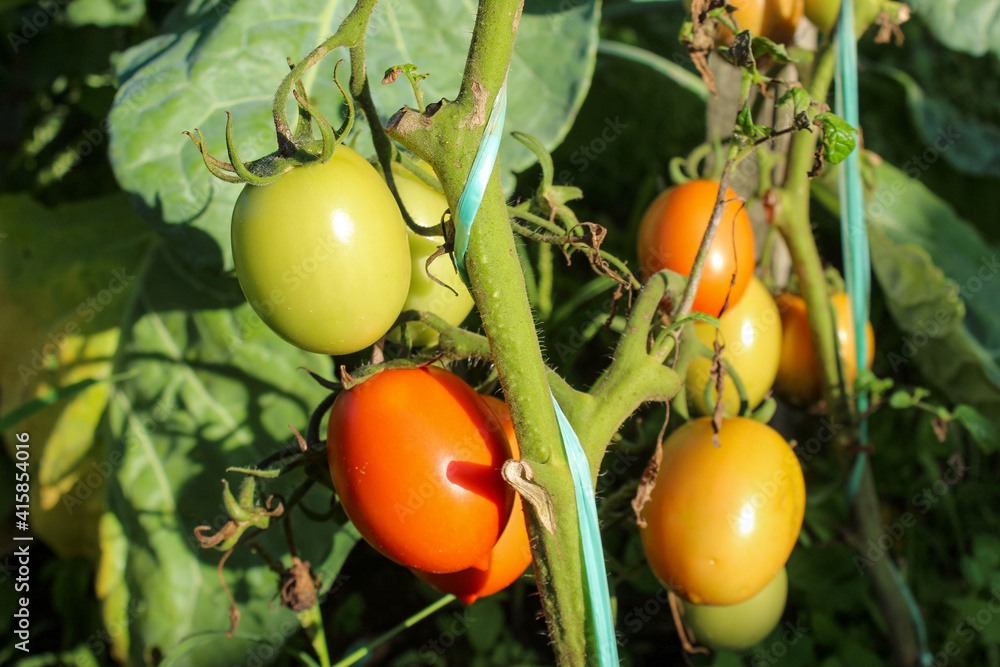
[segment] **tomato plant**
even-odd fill
[[[471,604],[477,599],[491,595],[507,587],[523,574],[532,561],[530,546],[521,499],[519,495],[515,494],[514,504],[508,521],[500,537],[492,550],[488,569],[484,570],[475,567],[452,573],[434,574],[414,570],[414,574],[442,592],[454,594],[465,604]],[[512,458],[519,458],[519,451],[509,410],[504,401],[484,394],[483,399],[501,422],[512,452]]]
[[[782,340],[781,357],[775,384],[776,389],[784,396],[793,401],[811,403],[821,398],[823,387],[822,374],[810,334],[805,302],[801,297],[786,292],[777,298],[782,324]],[[846,293],[837,293],[829,298],[835,315],[838,346],[838,353],[843,364],[844,380],[849,390],[853,387],[857,372],[853,318]],[[873,360],[875,343],[873,329],[869,321],[866,325],[867,349],[866,368],[870,368]]]
[[[780,620],[786,605],[788,586],[787,570],[783,566],[775,577],[760,591],[745,601],[731,605],[718,606],[712,605],[699,605],[683,601],[684,621],[699,643],[716,650],[741,651],[748,649],[767,636]]]
[[[680,426],[663,444],[663,455],[656,484],[642,514],[646,524],[640,534],[650,566],[659,579],[679,595],[695,604],[729,605],[742,602],[760,591],[784,565],[797,539],[805,508],[805,485],[799,461],[785,439],[772,428],[749,418],[736,417],[723,420],[718,436],[721,446],[713,445],[711,420],[699,418]]]
[[[708,227],[719,187],[719,183],[707,180],[695,180],[667,189],[655,199],[644,213],[638,235],[638,257],[643,274],[647,276],[663,269],[669,269],[683,275],[690,275],[703,235]],[[719,227],[711,245],[695,298],[692,310],[718,316],[729,295],[728,307],[733,308],[743,295],[753,274],[755,257],[753,231],[743,203],[731,189],[727,189],[725,205]],[[730,292],[730,285],[735,274],[735,281]]]
[[[745,389],[750,409],[757,408],[774,383],[781,353],[781,320],[776,303],[763,283],[754,276],[739,303],[721,315],[718,329],[706,323],[696,322],[693,327],[695,335],[703,344],[712,350],[717,330],[724,347],[722,357],[740,377]],[[703,396],[710,377],[711,358],[694,358],[689,364],[686,377],[689,402],[702,414],[711,414]],[[740,399],[734,380],[727,374],[724,387],[725,416],[733,416],[739,411]],[[719,400],[714,385],[710,390],[715,401]]]
[[[339,394],[331,409],[328,428],[328,458],[332,480],[343,508],[364,538],[381,553],[403,565],[429,572],[455,572],[469,567],[488,568],[490,554],[509,518],[514,495],[500,475],[500,468],[512,453],[498,418],[465,382],[447,370],[428,366],[423,368],[386,370]]]
[[[340,145],[328,162],[296,167],[269,185],[245,185],[232,214],[232,246],[237,275],[244,294],[262,320],[288,342],[310,351],[328,354],[347,354],[366,348],[386,333],[403,307],[410,281],[410,256],[405,227],[392,195],[373,167],[349,147]]]
[[[458,326],[472,310],[474,300],[448,255],[440,255],[427,268],[427,261],[444,242],[443,236],[425,237],[407,228],[411,262],[410,287],[402,310],[419,310],[431,312],[441,317],[450,324]],[[414,221],[421,227],[432,227],[440,223],[443,215],[448,209],[447,200],[404,167],[394,163],[395,184],[403,204]],[[410,322],[405,325],[412,344],[416,346],[427,346],[436,343],[438,336],[436,332],[420,322]],[[452,288],[454,292],[428,277],[428,271],[441,282]],[[393,332],[393,340],[399,340],[398,334]],[[430,174],[434,172],[426,167]]]

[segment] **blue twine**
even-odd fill
[[[871,264],[859,162],[860,149],[855,149],[847,157],[839,174],[840,215],[846,287],[852,311],[857,367],[862,369],[867,355],[866,325],[868,321],[871,284]],[[857,44],[854,27],[854,12],[853,1],[842,1],[837,33],[836,90],[836,110],[851,127],[859,127]],[[914,596],[896,567],[890,562],[890,569],[910,612],[921,651],[921,664],[927,667],[933,664],[934,658],[928,647],[926,626]],[[848,503],[852,504],[860,487],[867,463],[867,453],[862,449],[856,456],[848,481],[846,491]],[[857,407],[859,414],[864,415],[869,405],[869,397],[864,391],[857,394]],[[868,421],[862,416],[859,431],[859,440],[862,445],[868,444]]]

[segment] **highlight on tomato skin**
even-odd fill
[[[512,453],[499,419],[464,380],[444,369],[428,366],[419,369],[386,369],[338,395],[330,411],[328,430],[328,458],[334,487],[345,512],[368,543],[390,559],[405,566],[435,573],[454,572],[471,567],[489,568],[491,551],[507,524],[515,496],[499,472]]]
[[[532,562],[532,557],[524,512],[520,496],[516,493],[514,503],[509,520],[496,544],[492,549],[489,567],[485,570],[475,567],[453,573],[434,574],[412,569],[416,576],[442,592],[454,594],[465,604],[471,604],[477,599],[491,595],[506,588],[520,577]],[[512,458],[517,459],[520,455],[509,410],[504,402],[491,396],[483,395],[483,399],[497,416],[501,422],[512,452]]]
[[[663,444],[663,457],[651,496],[641,513],[647,525],[639,531],[650,568],[659,579],[681,597],[696,604],[732,605],[750,598],[767,585],[787,561],[796,542],[804,516],[806,492],[801,466],[791,447],[777,431],[753,419],[737,417],[722,420],[718,448],[712,441],[713,428],[709,418],[698,418],[677,428]]]
[[[643,276],[647,278],[660,270],[668,269],[685,276],[690,275],[703,236],[708,227],[720,185],[714,181],[699,179],[672,187],[659,195],[645,211],[638,231],[637,252]],[[727,189],[725,205],[720,223],[710,248],[691,311],[718,316],[728,301],[728,308],[734,308],[745,292],[753,275],[755,263],[755,250],[753,230],[744,203],[732,189]]]

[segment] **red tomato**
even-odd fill
[[[695,180],[669,189],[657,197],[644,214],[638,234],[638,255],[642,272],[647,277],[663,269],[669,269],[686,276],[691,272],[697,252],[709,223],[720,183],[706,180]],[[730,281],[735,277],[728,303],[730,309],[741,299],[753,275],[755,259],[754,238],[751,224],[744,205],[733,190],[727,189],[727,200],[717,232],[710,249],[693,305],[693,311],[719,316],[730,290]]]
[[[486,569],[491,552],[510,516],[514,493],[499,474],[503,463],[511,457],[511,451],[499,420],[468,384],[450,372],[436,367],[385,370],[339,395],[331,408],[328,431],[328,455],[332,479],[342,506],[363,537],[377,550],[402,565],[430,572],[454,572],[475,566]]]
[[[472,568],[453,573],[434,574],[413,570],[416,576],[443,592],[454,594],[465,604],[472,604],[476,599],[491,595],[505,588],[518,579],[532,562],[532,558],[521,498],[515,493],[514,505],[508,523],[492,551],[488,570]],[[485,401],[501,421],[512,451],[512,458],[519,458],[519,451],[509,410],[504,402],[491,396],[482,396]]]

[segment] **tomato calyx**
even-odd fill
[[[317,162],[326,163],[333,155],[335,150],[352,127],[355,115],[353,101],[336,76],[342,60],[335,66],[334,81],[346,101],[347,115],[341,127],[336,131],[320,112],[310,103],[300,80],[295,79],[292,94],[298,104],[298,119],[295,133],[292,137],[281,115],[274,115],[278,150],[260,158],[245,163],[239,155],[233,135],[233,115],[227,110],[226,141],[229,162],[213,156],[208,152],[203,134],[196,127],[193,134],[187,131],[182,132],[194,142],[201,154],[206,168],[217,178],[230,183],[242,183],[261,186],[270,184],[295,167]],[[312,128],[313,120],[318,127],[321,139],[315,139]],[[294,66],[289,58],[289,66],[294,70]]]

